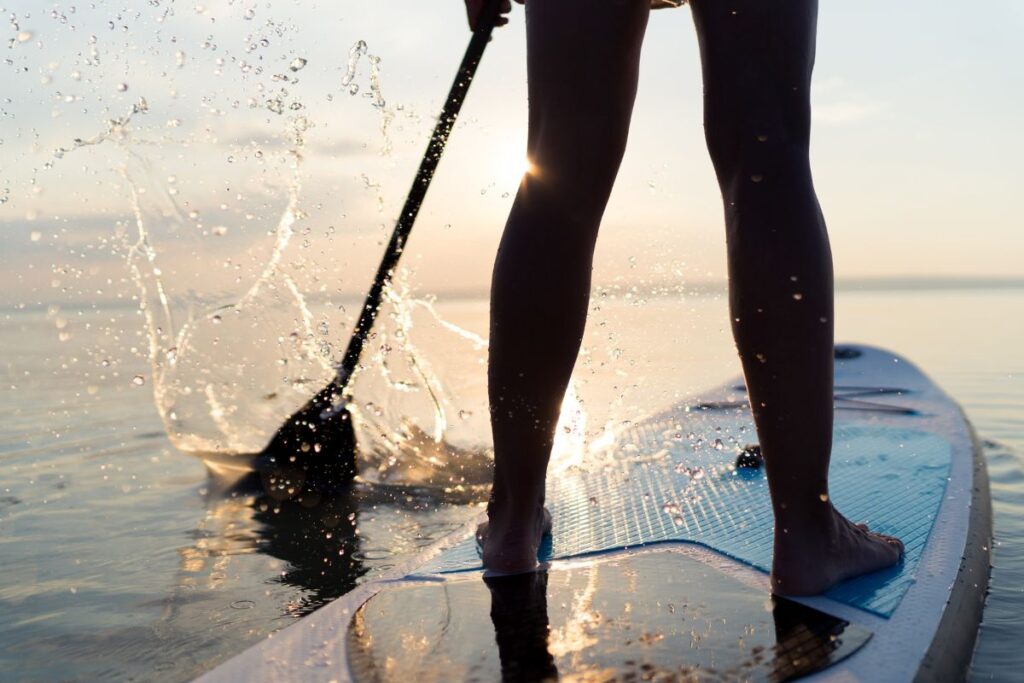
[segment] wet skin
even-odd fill
[[[813,187],[809,161],[810,83],[814,58],[817,0],[777,3],[764,0],[692,0],[691,5],[699,40],[704,84],[705,135],[725,205],[731,324],[743,369],[769,482],[776,525],[771,587],[779,594],[816,594],[843,580],[889,566],[900,560],[902,543],[848,522],[828,499],[828,470],[832,436],[833,326],[832,260],[824,221]],[[588,308],[593,254],[600,222],[624,152],[637,85],[640,51],[649,13],[648,0],[562,0],[526,2],[529,115],[528,155],[534,167],[522,180],[499,246],[492,281],[489,378],[495,469],[488,524],[479,531],[486,568],[509,573],[534,570],[539,540],[551,528],[544,507],[545,475],[561,403],[581,344]],[[478,0],[467,0],[470,17]]]

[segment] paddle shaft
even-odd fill
[[[477,25],[466,51],[408,195],[372,284],[368,292],[336,377],[328,389],[339,394],[344,390],[358,366],[365,342],[378,314],[384,291],[393,274],[445,148],[450,134],[493,30],[499,13],[500,0],[490,0],[483,7],[477,20]]]

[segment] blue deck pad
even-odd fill
[[[541,550],[542,559],[562,559],[662,542],[695,542],[766,572],[771,564],[773,522],[764,470],[735,470],[736,449],[715,440],[742,441],[728,435],[754,432],[746,421],[721,412],[712,420],[710,415],[681,415],[676,419],[642,423],[620,438],[615,459],[558,472],[556,462],[549,478],[548,505],[554,518],[551,544]],[[826,594],[831,598],[888,618],[914,580],[914,574],[943,497],[951,461],[951,447],[945,439],[931,432],[862,422],[837,423],[830,476],[831,497],[836,507],[853,520],[867,522],[873,530],[899,537],[906,545],[906,556],[899,566],[843,583]],[[453,573],[481,567],[474,540],[470,539],[449,550],[416,573]]]

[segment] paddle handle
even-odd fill
[[[404,205],[365,300],[336,377],[328,388],[332,393],[339,394],[347,385],[358,366],[365,342],[378,314],[384,290],[392,277],[452,130],[498,17],[501,0],[489,0],[481,10],[476,27],[448,95]]]

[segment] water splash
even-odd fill
[[[361,475],[377,483],[414,483],[424,485],[439,485],[455,492],[478,488],[490,482],[491,454],[489,446],[481,441],[481,435],[489,433],[488,417],[482,371],[487,344],[485,339],[442,318],[431,299],[413,297],[405,275],[400,271],[384,294],[385,312],[377,320],[371,353],[353,384],[352,396],[363,398],[350,404],[360,441],[361,456],[367,467]],[[420,351],[421,346],[433,350],[429,358]]]
[[[373,106],[380,111],[380,132],[383,139],[381,154],[386,155],[390,154],[392,150],[392,144],[389,134],[389,129],[395,114],[392,110],[386,107],[386,102],[381,88],[380,67],[381,57],[374,55],[369,55],[370,69],[370,84]]]
[[[380,111],[380,130],[383,140],[381,154],[386,155],[390,154],[392,150],[392,144],[389,134],[390,126],[395,116],[395,111],[388,107],[383,92],[381,82],[381,57],[368,52],[368,45],[364,40],[358,40],[350,50],[345,73],[341,80],[341,87],[354,97],[360,92],[360,85],[355,81],[361,60],[365,56],[369,64],[369,92],[364,95],[372,100],[372,106]]]
[[[120,169],[128,190],[134,222],[134,239],[126,245],[126,262],[139,295],[140,309],[144,316],[155,403],[171,441],[182,451],[205,453],[254,453],[263,449],[267,428],[285,412],[279,406],[302,400],[306,383],[291,376],[286,364],[273,364],[261,348],[232,345],[230,363],[216,350],[222,338],[243,337],[274,317],[274,310],[283,308],[299,329],[290,334],[292,357],[322,376],[330,375],[332,367],[314,347],[313,316],[293,279],[280,268],[301,214],[299,207],[301,150],[309,121],[297,116],[289,121],[291,145],[287,153],[291,175],[286,184],[286,203],[275,225],[273,247],[261,271],[238,301],[206,311],[193,311],[183,323],[176,320],[152,234],[151,223],[159,219],[184,226],[193,212],[185,213],[174,194],[155,178],[163,177],[140,151],[129,130],[130,116],[110,128],[118,135],[103,134],[78,146],[114,142],[124,151],[129,162]],[[263,396],[261,401],[250,400],[253,395]]]
[[[163,271],[163,254],[173,243],[160,241],[157,232],[181,237],[236,235],[245,226],[229,227],[220,216],[210,230],[178,177],[154,162],[148,152],[154,142],[138,136],[132,118],[150,111],[142,100],[125,116],[109,121],[104,131],[58,151],[57,157],[76,149],[106,145],[118,149],[123,162],[118,170],[124,182],[132,219],[121,224],[121,250],[134,285],[143,319],[154,401],[171,441],[181,450],[199,454],[244,455],[260,452],[276,427],[335,374],[356,307],[307,300],[295,275],[317,268],[292,250],[295,232],[308,232],[301,199],[302,151],[310,122],[303,116],[287,117],[287,149],[281,153],[287,170],[269,252],[238,297],[205,303],[197,296],[172,293],[186,283],[180,271]],[[350,396],[366,479],[380,483],[436,485],[455,492],[478,488],[490,481],[490,451],[480,438],[488,433],[486,401],[481,379],[486,340],[440,317],[433,300],[414,297],[401,270],[385,293],[383,308]],[[449,349],[426,359],[417,338],[433,349]],[[474,357],[480,374],[468,369],[466,361]]]

